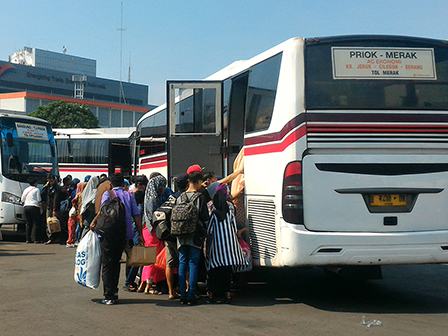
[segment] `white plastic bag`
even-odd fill
[[[83,286],[90,288],[95,289],[99,286],[101,267],[101,257],[100,242],[97,234],[90,230],[82,239],[77,247],[75,259],[75,267],[74,278],[76,282]]]

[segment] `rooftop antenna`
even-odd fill
[[[120,32],[120,80],[119,99],[119,103],[124,102],[124,104],[126,104],[126,100],[125,98],[123,85],[122,80],[122,55],[123,35],[123,31],[125,31],[125,29],[123,27],[123,1],[121,1],[121,25],[118,29]]]

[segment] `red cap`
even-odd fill
[[[189,174],[195,171],[201,172],[202,174],[202,170],[200,166],[196,164],[191,166],[187,169],[187,174]]]

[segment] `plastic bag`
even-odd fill
[[[157,256],[156,260],[155,267],[165,270],[166,268],[166,247],[164,247],[159,253]]]
[[[74,278],[77,283],[85,287],[93,289],[98,288],[100,280],[101,264],[101,257],[100,242],[97,234],[90,230],[81,240],[77,248],[75,258],[75,267]]]

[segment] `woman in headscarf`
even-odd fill
[[[207,260],[207,268],[209,276],[208,283],[208,303],[213,303],[217,296],[221,296],[225,297],[225,302],[230,304],[231,298],[230,289],[232,273],[240,271],[248,267],[248,262],[245,257],[241,247],[238,241],[238,233],[234,215],[229,206],[227,194],[227,189],[224,185],[220,185],[216,190],[213,200],[213,212],[207,230],[208,237]]]
[[[153,228],[151,224],[153,216],[155,210],[159,207],[166,201],[165,197],[168,188],[166,187],[167,181],[165,177],[161,175],[156,175],[150,179],[146,187],[145,195],[144,208],[144,223],[146,223],[148,229],[151,233]],[[169,190],[169,194],[172,194],[171,190]]]
[[[97,189],[99,184],[99,176],[94,176],[89,179],[81,195],[81,208],[79,209],[80,219],[80,223],[82,223],[83,229],[82,233],[81,238],[90,230],[90,224],[95,217],[96,216],[95,211],[95,201],[97,193]]]
[[[166,187],[167,181],[165,177],[161,175],[156,175],[150,179],[146,187],[144,205],[144,213],[143,217],[144,221],[144,225],[147,229],[143,229],[143,234],[145,241],[145,246],[157,246],[157,255],[164,249],[164,242],[159,240],[156,236],[152,224],[153,212],[166,201],[167,196],[165,197],[166,194],[171,194],[171,190]],[[165,269],[158,268],[154,265],[143,267],[142,276],[142,280],[139,291],[142,291],[146,281],[145,294],[160,294],[162,293],[151,285],[154,283],[158,283],[166,279]]]

